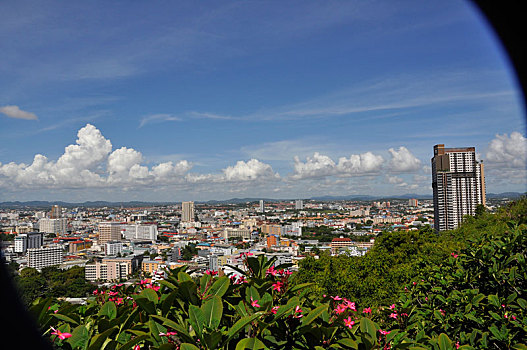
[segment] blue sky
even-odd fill
[[[491,30],[470,3],[462,1],[323,1],[302,1],[104,2],[16,2],[0,2],[0,200],[133,200],[168,201],[222,199],[238,197],[305,198],[317,195],[431,193],[429,164],[434,144],[443,143],[448,147],[474,146],[487,165],[487,192],[525,191],[527,152],[523,103],[510,64]]]

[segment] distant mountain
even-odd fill
[[[518,198],[525,194],[526,193],[510,192],[505,192],[497,194],[493,193],[488,193],[486,194],[487,198],[498,199],[506,198],[510,198],[513,199]]]
[[[122,206],[127,207],[147,207],[179,204],[182,202],[148,202],[138,201],[120,202],[98,201],[88,201],[81,203],[74,203],[59,201],[10,201],[6,202],[0,202],[0,208],[28,208],[37,209],[41,208],[47,210],[53,205],[57,204],[63,207],[118,207]],[[432,195],[426,194],[402,194],[404,195],[383,196],[361,195],[327,196],[320,196],[312,197],[308,200],[323,201],[366,201],[377,200],[406,199],[415,198],[420,200],[427,199],[433,199]],[[263,199],[266,202],[276,202],[290,200],[290,201],[295,199],[248,198],[231,198],[233,199],[222,200],[194,201],[198,204],[207,204],[211,205],[224,204],[241,204],[254,202],[258,202]],[[513,192],[498,193],[500,194],[491,193],[487,193],[487,198],[492,199],[497,199],[506,198],[515,199],[521,197],[525,193]]]

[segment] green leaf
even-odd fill
[[[311,286],[313,286],[316,284],[314,283],[304,283],[302,284],[297,285],[293,286],[289,291],[288,289],[288,293],[293,293]]]
[[[523,344],[516,344],[512,346],[512,349],[519,350],[527,350],[527,345]]]
[[[448,350],[452,348],[452,343],[448,336],[446,334],[442,333],[441,333],[438,338],[438,343],[440,350]]]
[[[194,339],[189,335],[188,330],[181,325],[172,320],[165,317],[155,315],[151,315],[150,317],[158,320],[164,325],[168,327],[177,331],[179,336],[183,338],[187,341],[194,341]]]
[[[496,339],[500,340],[504,340],[504,338],[500,331],[499,330],[496,326],[491,326],[493,327],[489,327],[490,332],[491,332]]]
[[[139,293],[139,297],[145,298],[149,300],[154,303],[155,306],[158,303],[159,299],[158,293],[153,290],[154,289],[147,288],[149,289],[145,289]]]
[[[73,348],[77,347],[84,348],[89,340],[89,333],[87,329],[84,325],[79,325],[73,330],[72,335],[67,341],[71,346]]]
[[[121,346],[116,349],[120,350],[124,350],[131,349],[137,344],[140,342],[149,338],[149,336],[150,335],[146,334],[144,335],[143,335],[135,337]]]
[[[260,340],[256,338],[246,338],[241,340],[237,343],[235,350],[251,349],[262,349],[266,348],[264,343]]]
[[[368,318],[362,317],[360,321],[360,330],[363,332],[368,334],[371,338],[371,340],[375,341],[376,339],[377,328],[375,324],[372,320]]]
[[[274,318],[275,321],[279,318],[283,316],[284,314],[288,313],[292,310],[297,306],[299,305],[299,299],[296,297],[294,297],[290,299],[286,305],[281,305],[277,311]]]
[[[182,350],[198,350],[200,349],[196,346],[192,344],[188,343],[181,343],[179,349]]]
[[[343,338],[336,342],[339,344],[347,348],[358,349],[358,343],[353,340],[349,338]]]
[[[202,294],[204,293],[207,286],[211,280],[212,279],[212,275],[210,274],[203,274],[203,275],[200,279],[200,291]]]
[[[116,331],[117,331],[117,327],[113,327],[93,337],[91,340],[88,350],[99,350],[101,349],[104,342]]]
[[[190,323],[198,336],[201,338],[203,333],[203,328],[205,324],[205,317],[201,309],[194,305],[190,305],[189,308],[189,319]]]
[[[252,315],[243,317],[240,319],[231,327],[230,328],[227,333],[227,338],[224,343],[224,345],[231,339],[235,336],[250,323],[257,319],[258,318],[263,314],[262,312],[258,312]]]
[[[117,314],[117,310],[116,306],[114,302],[108,301],[101,308],[98,314],[100,316],[104,316],[108,317],[109,321],[115,318]]]
[[[499,298],[495,295],[488,295],[488,299],[491,304],[497,307],[501,307],[500,306]]]
[[[302,326],[306,326],[308,325],[321,315],[323,312],[327,310],[328,306],[327,304],[324,304],[310,311],[308,315],[302,318]]]
[[[522,298],[518,298],[517,301],[518,305],[523,309],[526,309],[527,307],[527,302],[526,300]]]
[[[227,276],[222,276],[215,281],[210,288],[207,293],[209,295],[215,295],[219,297],[222,297],[226,292],[227,291],[230,284],[230,280]]]
[[[149,300],[143,297],[134,296],[136,297],[134,297],[136,303],[146,312],[151,315],[155,315],[156,313],[156,309],[154,304]]]
[[[192,279],[190,275],[185,272],[181,271],[178,274],[178,280],[181,282],[188,281],[192,281]]]
[[[69,317],[65,315],[60,314],[56,313],[58,314],[53,314],[54,317],[63,321],[70,323],[74,325],[78,325],[78,322]]]
[[[208,328],[215,329],[219,326],[222,316],[223,310],[223,306],[221,298],[215,295],[201,306],[205,319],[205,324]]]

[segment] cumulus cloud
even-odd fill
[[[270,165],[262,162],[256,159],[252,159],[247,162],[242,161],[238,161],[235,166],[230,166],[222,170],[226,181],[244,181],[263,180],[278,179],[280,178],[279,174],[275,173]]]
[[[392,157],[389,163],[390,169],[393,172],[397,172],[401,173],[406,172],[413,172],[421,169],[421,161],[414,156],[406,147],[402,146],[397,150],[390,148],[389,151]]]
[[[384,160],[381,155],[376,155],[370,152],[356,155],[352,155],[348,158],[344,157],[340,157],[337,164],[328,156],[315,152],[312,157],[307,157],[305,162],[301,161],[298,156],[294,156],[294,173],[290,178],[294,180],[312,178],[316,178],[335,175],[336,176],[358,176],[376,174],[381,170]]]
[[[509,137],[506,133],[502,135],[497,134],[495,138],[490,143],[486,155],[486,161],[490,163],[490,165],[499,165],[500,167],[511,168],[525,168],[527,164],[527,140],[520,132],[512,132]]]
[[[175,163],[169,161],[154,165],[150,168],[143,164],[144,158],[140,152],[132,148],[124,147],[113,150],[111,141],[105,138],[95,126],[88,124],[78,131],[75,144],[68,145],[57,161],[49,160],[45,155],[36,154],[31,164],[17,163],[0,164],[0,186],[14,188],[96,188],[119,187],[128,189],[141,186],[189,185],[194,184],[227,183],[252,183],[280,179],[279,174],[274,172],[271,166],[256,159],[252,159],[248,161],[238,161],[235,165],[226,167],[220,173],[212,174],[194,174],[189,172],[193,165],[185,159]]]
[[[0,113],[2,113],[7,116],[11,118],[29,120],[38,120],[38,117],[33,113],[22,110],[17,106],[15,105],[6,105],[8,106],[4,106],[0,107]]]
[[[290,177],[296,180],[300,179],[313,178],[328,176],[335,174],[336,165],[334,161],[329,157],[315,152],[312,157],[307,157],[306,162],[301,162],[298,156],[294,156],[294,174]]]

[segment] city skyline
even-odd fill
[[[296,3],[206,2],[203,7],[184,3],[163,5],[116,3],[47,3],[46,7],[24,2],[0,5],[0,50],[5,54],[0,82],[0,201],[20,200],[199,201],[238,197],[267,198],[308,198],[321,195],[393,195],[411,193],[432,195],[430,162],[434,144],[476,148],[485,165],[488,193],[525,192],[527,152],[524,113],[519,90],[507,57],[488,26],[470,2],[438,2],[397,4],[348,2]]]

